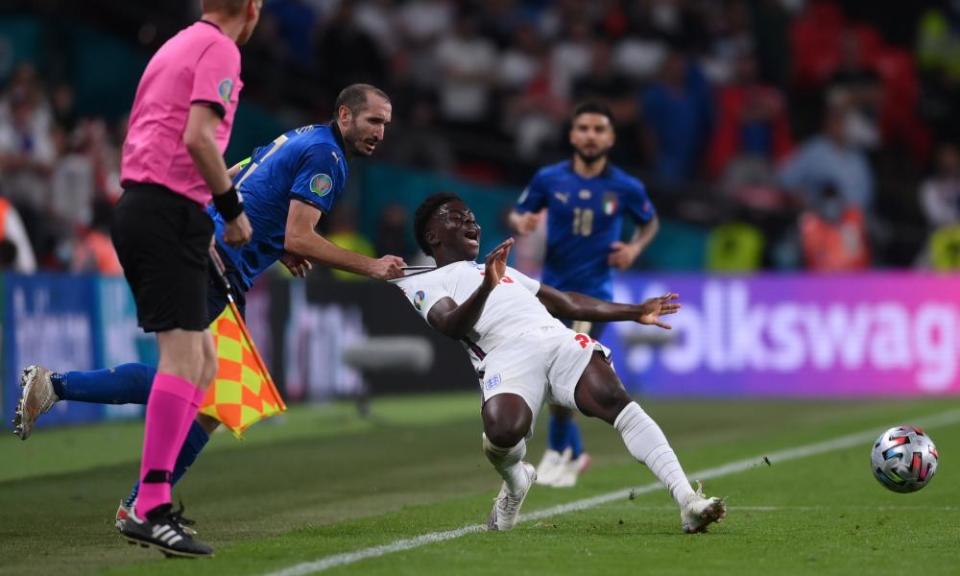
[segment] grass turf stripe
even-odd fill
[[[485,530],[485,525],[477,524],[446,531],[429,533],[411,538],[398,540],[391,543],[325,557],[268,573],[263,576],[305,576],[325,571],[329,569],[449,540]],[[701,480],[717,478],[738,473],[763,465],[765,457],[771,464],[805,458],[834,450],[849,448],[875,440],[879,430],[871,429],[823,441],[733,461],[723,465],[689,473],[688,477]],[[657,482],[634,488],[620,490],[547,508],[521,516],[519,522],[529,522],[597,507],[604,504],[634,496],[650,493],[665,488]],[[924,427],[931,428],[953,424],[960,422],[960,410],[952,410],[919,420]]]

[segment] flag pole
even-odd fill
[[[271,375],[256,346],[254,341],[248,331],[243,317],[240,313],[233,296],[233,287],[229,280],[226,276],[225,267],[216,249],[215,244],[210,247],[210,255],[212,262],[222,286],[225,290],[227,299],[227,303],[235,317],[242,336],[248,343],[255,360],[261,372],[270,384],[278,404],[280,411],[285,411],[287,407],[285,403],[277,390]]]

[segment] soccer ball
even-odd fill
[[[879,436],[872,449],[871,460],[874,475],[880,483],[894,492],[905,493],[917,491],[928,484],[937,471],[939,455],[933,442],[920,427],[905,425],[891,428]]]

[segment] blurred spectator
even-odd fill
[[[757,57],[761,78],[765,81],[781,87],[787,86],[790,76],[790,37],[789,30],[790,16],[783,0],[756,0],[749,2],[753,37],[753,50]]]
[[[39,212],[46,208],[49,194],[48,180],[56,157],[56,152],[48,124],[37,119],[40,113],[33,99],[25,95],[12,95],[10,102],[10,114],[8,119],[0,118],[0,185],[3,195],[19,206],[25,206],[35,211]]]
[[[559,41],[554,44],[550,54],[550,88],[553,96],[559,99],[569,100],[572,95],[573,85],[579,79],[587,75],[590,70],[593,57],[592,52],[593,38],[589,23],[581,20],[568,22],[566,35]]]
[[[406,207],[398,203],[394,203],[385,207],[381,214],[377,224],[376,244],[376,254],[381,255],[390,254],[400,256],[407,261],[417,254],[417,248],[411,241],[411,225],[409,221],[409,214]]]
[[[407,38],[417,44],[426,43],[436,39],[443,33],[452,27],[454,19],[454,3],[450,0],[411,0],[402,4],[398,17],[398,22],[402,31]]]
[[[310,70],[314,64],[312,46],[312,37],[315,26],[315,14],[311,7],[302,0],[272,0],[264,3],[263,11],[271,16],[275,20],[277,27],[277,40],[283,44],[287,57],[287,61],[304,71]],[[344,5],[351,3],[343,1]],[[330,59],[326,58],[324,64]]]
[[[496,44],[498,48],[502,48],[510,42],[515,30],[523,24],[524,19],[516,0],[485,0],[483,9],[478,16],[480,20],[478,26],[482,35],[491,39]]]
[[[845,204],[868,212],[873,204],[874,188],[873,175],[866,157],[862,151],[849,143],[846,127],[846,108],[835,106],[829,109],[825,115],[823,131],[803,144],[785,163],[780,172],[781,183],[789,189],[799,193],[809,206],[828,187],[834,188]]]
[[[604,40],[598,40],[593,43],[591,54],[591,64],[587,74],[581,77],[574,82],[572,94],[574,101],[583,101],[589,99],[601,101],[610,107],[618,122],[631,121],[636,117],[637,105],[632,83],[613,68],[611,44]]]
[[[95,193],[95,181],[94,164],[89,154],[91,141],[89,123],[85,123],[70,135],[59,133],[57,138],[59,155],[51,180],[51,199],[48,207],[49,215],[55,219],[60,229],[69,231],[78,226],[89,226],[93,217],[92,212]]]
[[[539,157],[546,145],[555,141],[560,137],[561,125],[567,113],[567,101],[555,97],[551,90],[549,55],[532,26],[522,26],[515,31],[513,42],[501,59],[499,82],[506,101],[502,118],[502,128],[514,141],[514,151],[521,161],[532,161]]]
[[[947,143],[940,146],[937,156],[937,172],[921,184],[919,196],[922,210],[928,224],[932,230],[952,226],[960,226],[960,152],[955,144]]]
[[[477,34],[472,14],[463,13],[458,16],[452,31],[442,38],[435,48],[435,57],[442,75],[439,84],[440,110],[443,120],[457,127],[482,130],[489,130],[492,117],[492,105],[491,98],[496,69],[496,51],[493,43]]]
[[[708,158],[708,173],[716,178],[729,170],[731,161],[757,159],[770,168],[789,153],[793,145],[785,101],[779,90],[772,86],[760,83],[757,76],[756,60],[752,54],[746,52],[737,59],[734,83],[717,90],[717,121],[710,147]]]
[[[28,131],[39,133],[47,133],[51,130],[52,116],[49,104],[35,68],[30,62],[19,64],[12,74],[4,94],[0,102],[0,123],[8,123],[12,122],[14,102],[26,102],[31,109]]]
[[[382,158],[401,165],[441,173],[452,173],[456,160],[449,141],[443,132],[437,129],[435,99],[421,95],[410,99],[404,116],[397,116],[389,130],[396,136],[385,139],[380,153]],[[393,255],[397,252],[387,252]]]
[[[855,271],[867,268],[870,264],[870,253],[867,240],[866,222],[863,211],[856,206],[848,204],[835,187],[827,185],[813,204],[813,209],[806,212],[801,216],[800,227],[802,245],[805,263],[808,269],[819,272]]]
[[[356,5],[354,18],[357,26],[377,42],[381,53],[389,56],[394,54],[400,47],[399,32],[396,25],[397,15],[393,0],[363,0]]]
[[[729,3],[710,3],[705,6],[711,9],[709,21],[714,29],[712,34],[713,38],[708,54],[704,57],[704,72],[713,83],[725,83],[735,80],[738,65],[742,55],[754,52],[751,28],[750,15],[745,1],[739,0]]]
[[[37,266],[33,250],[24,225],[15,207],[6,199],[0,197],[0,265],[3,269],[25,274],[35,273]]]
[[[858,37],[853,31],[849,30],[844,33],[841,43],[841,56],[839,67],[828,81],[827,98],[832,103],[848,107],[846,118],[847,141],[852,145],[872,150],[878,147],[881,141],[879,118],[883,94],[883,88],[880,77],[874,69],[868,65],[863,56]]]
[[[333,19],[322,26],[315,49],[318,81],[322,91],[325,95],[324,101],[332,102],[341,89],[351,84],[361,82],[386,87],[387,63],[385,55],[380,52],[379,45],[370,35],[357,25],[353,17],[353,2],[343,1]]]
[[[69,264],[69,271],[76,273],[98,273],[103,275],[116,276],[122,275],[123,271],[112,242],[109,232],[112,220],[112,206],[104,201],[98,201],[93,207],[93,218],[89,226],[77,226],[78,233],[73,248]]]
[[[508,96],[523,91],[529,83],[535,79],[540,72],[541,65],[544,60],[545,49],[540,39],[532,25],[527,24],[518,27],[514,32],[511,40],[501,55],[498,70],[498,84]]]
[[[710,38],[701,11],[703,4],[689,0],[650,0],[646,2],[637,2],[636,6],[640,7],[641,13],[637,14],[651,30],[670,45],[690,53],[703,53]]]
[[[654,172],[663,184],[677,185],[695,176],[710,132],[712,111],[710,89],[698,65],[690,60],[681,52],[671,52],[663,63],[659,79],[646,89],[642,96],[642,117],[649,130],[646,142],[649,156],[653,161]]]
[[[960,79],[960,33],[947,15],[938,9],[932,8],[923,15],[917,24],[917,46],[916,51],[918,64],[925,71],[944,71],[950,76]]]
[[[75,109],[75,97],[73,89],[69,84],[59,84],[54,88],[51,100],[54,125],[68,133],[72,131],[76,127],[78,119]]]

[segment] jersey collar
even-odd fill
[[[567,160],[567,167],[570,173],[574,174],[577,177],[582,180],[587,181],[599,178],[609,177],[611,174],[612,164],[608,155],[608,157],[603,170],[597,176],[586,178],[576,172],[573,165],[574,163],[573,159]]]
[[[220,26],[213,22],[208,20],[200,19],[198,22],[214,27],[216,30],[221,32],[222,33]]]
[[[330,129],[334,137],[335,142],[340,149],[343,154],[345,161],[347,155],[342,134],[336,121],[334,120],[329,123]]]

